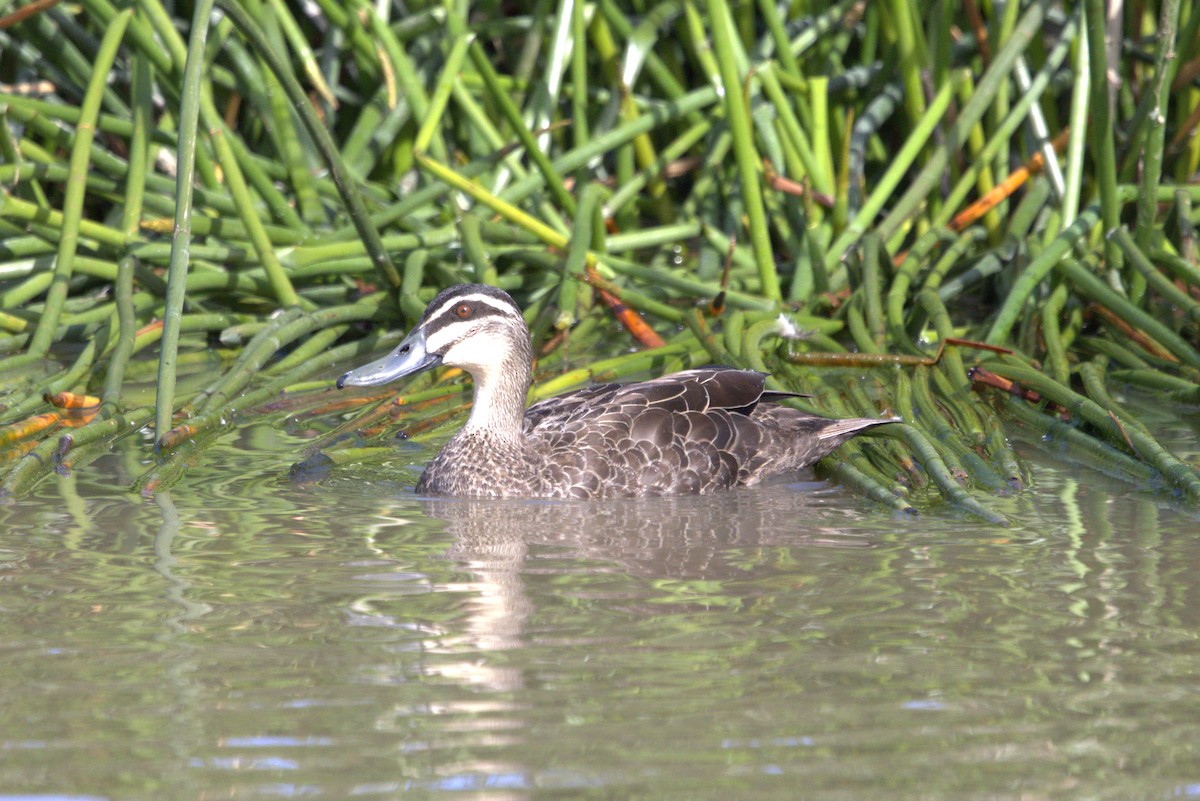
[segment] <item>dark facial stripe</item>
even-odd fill
[[[490,317],[504,317],[518,321],[522,320],[520,309],[511,298],[501,290],[485,285],[475,284],[452,287],[440,293],[428,307],[420,325],[425,329],[427,338],[433,337],[436,333],[449,326],[476,321]],[[471,305],[474,311],[473,315],[465,321],[457,315],[455,310],[463,303]]]
[[[452,301],[469,301],[473,298],[477,298],[494,307],[507,307],[515,314],[520,315],[520,309],[508,294],[497,288],[488,285],[478,284],[465,284],[453,286],[440,292],[428,306],[420,322],[423,323],[446,308]]]

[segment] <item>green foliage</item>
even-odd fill
[[[154,421],[159,462],[138,484],[148,492],[171,481],[207,440],[281,392],[311,392],[330,366],[383,345],[446,283],[484,280],[510,289],[528,308],[548,392],[578,382],[718,360],[771,371],[778,385],[814,394],[811,408],[832,415],[901,414],[907,422],[845,447],[825,466],[872,497],[904,511],[943,499],[971,515],[999,519],[970,493],[1015,491],[1026,481],[1000,420],[1055,438],[1069,419],[1069,443],[1086,463],[1101,451],[1129,480],[1198,502],[1196,470],[1165,450],[1110,394],[1132,384],[1185,403],[1197,399],[1200,277],[1194,240],[1200,144],[1200,12],[1176,0],[1125,9],[1120,29],[1104,25],[1104,4],[859,2],[809,3],[542,3],[515,17],[498,4],[407,4],[408,16],[387,19],[377,4],[214,1],[172,5],[84,0],[77,5],[17,10],[0,21],[0,425],[3,492],[22,492],[68,456],[73,442],[104,443]],[[98,392],[92,420],[60,440],[71,414],[39,423],[44,394]],[[618,299],[658,332],[637,334],[658,349],[614,357],[616,323],[607,301]],[[201,387],[177,371],[218,340],[233,352]],[[158,369],[153,401],[125,375],[149,359]],[[567,369],[586,352],[599,359],[590,369]]]

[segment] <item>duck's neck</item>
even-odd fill
[[[527,396],[531,381],[531,356],[527,348],[517,348],[501,361],[483,368],[471,371],[474,382],[474,397],[472,411],[462,433],[476,435],[483,434],[499,440],[516,443],[521,439]]]

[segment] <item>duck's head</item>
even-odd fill
[[[532,358],[529,331],[519,307],[505,291],[481,283],[451,286],[438,294],[426,309],[420,321],[397,347],[383,358],[345,373],[337,381],[337,387],[379,385],[444,364],[461,368],[471,374],[477,385],[494,383],[494,379],[504,378],[515,371],[527,382]]]

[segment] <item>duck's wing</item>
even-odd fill
[[[763,398],[766,373],[719,366],[698,368],[666,375],[659,378],[620,387],[614,395],[614,400],[627,403],[640,398],[647,406],[675,413],[692,412],[706,412],[717,409],[723,409],[748,415]]]
[[[526,416],[526,433],[545,454],[552,481],[572,487],[576,496],[617,495],[653,495],[709,491],[739,483],[743,464],[763,448],[763,429],[749,417],[763,395],[765,374],[728,368],[700,368],[632,384],[596,386],[544,401],[530,408]]]
[[[526,418],[526,432],[531,443],[541,451],[546,481],[575,497],[660,495],[705,492],[738,484],[752,484],[769,475],[801,468],[824,456],[856,432],[889,421],[879,420],[832,420],[763,401],[781,394],[764,392],[765,374],[728,368],[700,368],[633,384],[595,386],[531,406]]]
[[[535,403],[527,409],[525,418],[527,432],[545,425],[559,425],[578,418],[600,419],[608,412],[631,413],[638,409],[659,409],[670,413],[701,412],[724,409],[746,415],[750,414],[760,401],[795,396],[791,393],[764,390],[766,374],[726,367],[704,367],[674,373],[650,380],[625,384],[606,384],[594,385]]]

